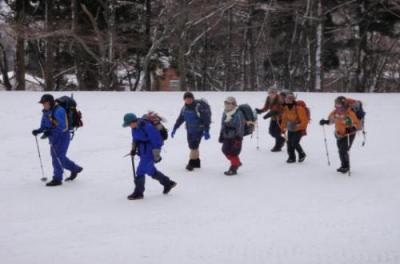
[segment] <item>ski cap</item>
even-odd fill
[[[139,121],[138,120],[138,119],[136,115],[132,113],[127,113],[126,115],[125,113],[123,120],[123,125],[121,126],[126,127],[128,127],[131,123]]]
[[[191,98],[194,99],[194,96],[192,92],[188,91],[184,93],[183,99]]]
[[[224,103],[231,104],[235,105],[235,106],[237,105],[237,101],[236,101],[235,97],[229,96],[231,97],[227,97],[224,102]]]
[[[46,102],[48,102],[52,105],[56,104],[55,103],[54,97],[50,94],[44,94],[41,98],[39,102],[38,103],[42,104]]]

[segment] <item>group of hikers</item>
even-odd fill
[[[287,163],[302,162],[306,159],[306,154],[300,143],[303,136],[307,135],[307,127],[310,121],[310,110],[304,101],[298,100],[292,91],[279,91],[274,88],[270,88],[264,106],[254,110],[247,104],[239,105],[235,97],[227,97],[224,102],[224,107],[218,141],[222,144],[222,151],[230,163],[229,169],[223,173],[228,176],[236,175],[242,163],[239,156],[241,152],[244,136],[252,135],[256,127],[257,115],[265,113],[263,119],[270,119],[269,134],[276,140],[271,152],[280,152],[286,143],[288,156]],[[126,113],[123,118],[123,127],[130,127],[132,134],[132,148],[129,154],[132,158],[135,188],[132,194],[128,196],[129,200],[143,199],[145,188],[145,175],[149,175],[163,186],[163,193],[168,194],[177,184],[157,169],[155,165],[162,160],[161,155],[161,149],[170,134],[163,123],[164,119],[155,112],[149,112],[140,117],[133,113]],[[47,182],[45,186],[58,186],[63,184],[63,169],[69,170],[71,174],[65,181],[73,181],[82,172],[83,168],[67,158],[68,147],[76,129],[82,126],[81,114],[76,108],[76,103],[74,99],[66,96],[56,99],[50,94],[44,94],[39,102],[43,107],[43,113],[40,128],[31,131],[37,141],[37,135],[42,134],[42,138],[49,138],[53,169],[53,177],[51,181]],[[199,147],[202,139],[210,140],[211,108],[207,101],[203,99],[196,99],[192,92],[185,92],[183,97],[184,103],[170,135],[173,139],[181,125],[185,122],[189,151],[189,159],[186,169],[192,171],[201,167]],[[321,126],[334,124],[341,165],[337,171],[343,173],[350,172],[350,165],[349,152],[357,132],[362,128],[362,124],[365,113],[362,108],[362,102],[340,96],[335,99],[334,109],[329,115],[327,119],[321,119],[319,123]],[[134,165],[134,156],[141,158],[136,169]],[[39,159],[42,163],[38,144]],[[46,180],[43,173],[42,165],[42,179]]]

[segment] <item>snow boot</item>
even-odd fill
[[[280,147],[276,145],[271,149],[271,152],[280,152],[281,151],[281,147]]]
[[[227,176],[230,176],[237,175],[237,171],[238,167],[234,166],[230,166],[229,170],[223,173]]]
[[[344,174],[349,172],[350,168],[346,167],[341,167],[337,169],[337,171]]]
[[[140,200],[144,198],[144,197],[143,193],[134,192],[126,198],[129,200]]]
[[[193,163],[192,167],[195,168],[201,168],[201,163],[200,159],[196,159],[192,161],[194,162]]]
[[[306,155],[303,151],[303,153],[300,153],[299,156],[298,162],[300,163],[304,161],[306,157]]]
[[[168,194],[173,188],[177,186],[177,183],[173,181],[169,181],[171,182],[169,184],[164,186],[163,194]]]
[[[80,168],[79,170],[75,172],[71,172],[71,173],[70,177],[66,178],[65,181],[73,181],[78,175],[80,173],[83,171],[83,168]]]
[[[195,160],[190,159],[186,167],[186,170],[190,171],[194,171],[193,170],[195,167],[195,163],[194,165],[195,161]]]
[[[289,158],[286,162],[289,164],[297,162],[296,161],[296,159],[294,158]]]
[[[53,187],[62,185],[62,181],[57,181],[59,180],[52,179],[50,182],[46,183],[46,186],[49,187]]]

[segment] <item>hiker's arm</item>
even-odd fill
[[[180,112],[180,113],[175,123],[173,130],[175,131],[184,123],[183,108]]]

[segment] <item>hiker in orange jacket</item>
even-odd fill
[[[301,138],[306,135],[306,131],[308,124],[307,110],[303,105],[297,104],[295,96],[292,92],[288,92],[285,99],[285,105],[282,118],[281,125],[282,132],[284,135],[287,129],[288,134],[287,139],[287,149],[289,157],[286,163],[292,163],[296,162],[296,156],[295,152],[298,151],[298,162],[304,162],[306,155],[302,148],[300,144]]]
[[[339,156],[341,161],[341,167],[337,169],[338,172],[345,173],[349,172],[350,166],[349,151],[355,138],[357,130],[360,129],[361,125],[360,121],[356,115],[350,107],[348,101],[344,96],[340,96],[335,99],[335,110],[331,112],[327,120],[324,119],[320,120],[320,125],[328,125],[335,124],[335,135],[337,140],[337,144],[339,152]]]

